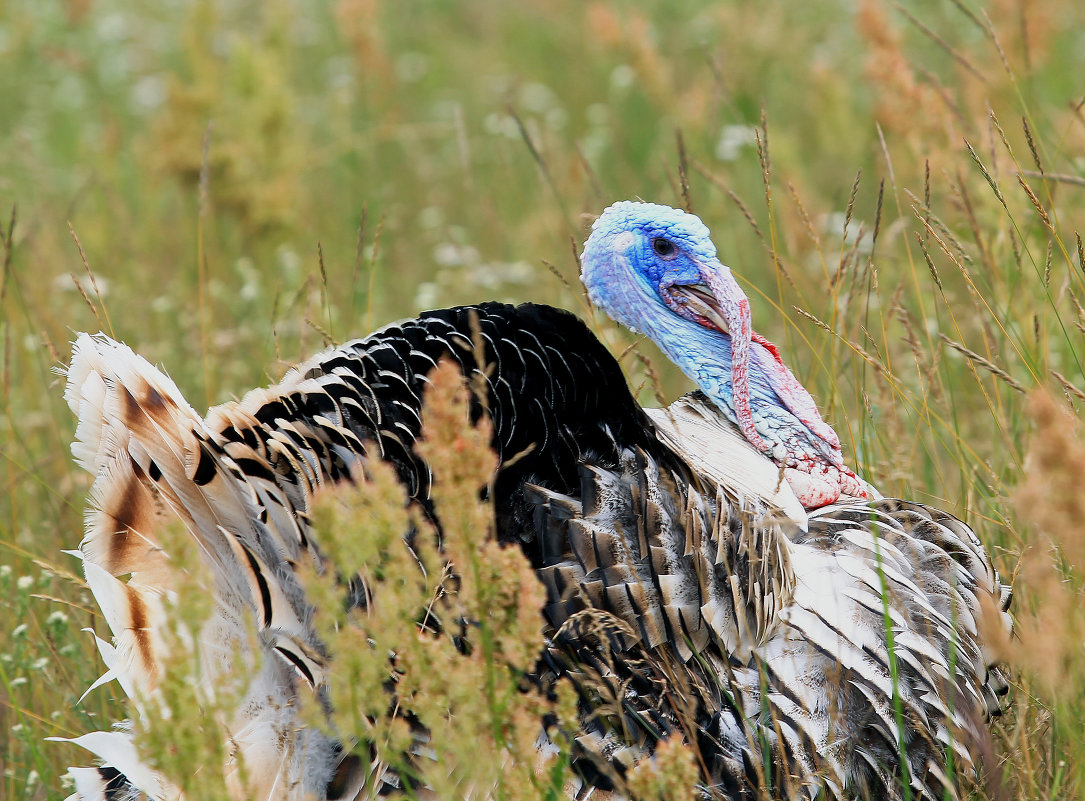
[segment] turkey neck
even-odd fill
[[[638,275],[637,280],[618,283],[620,302],[627,315],[626,325],[650,337],[669,359],[681,369],[731,422],[738,426],[732,395],[732,341],[730,336],[669,312],[659,313],[662,307],[659,299]],[[787,452],[780,432],[785,432],[799,441],[808,450],[831,462],[837,461],[831,449],[822,439],[812,434],[803,422],[787,408],[770,384],[767,371],[778,368],[776,361],[766,348],[755,340],[750,345],[749,380],[751,409],[756,429],[773,448],[765,454],[780,461]]]

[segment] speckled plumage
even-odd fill
[[[900,798],[882,596],[891,600],[911,782],[922,797],[942,798],[945,743],[952,739],[959,775],[968,775],[1004,679],[984,655],[975,621],[985,596],[1005,608],[1006,594],[975,537],[960,521],[925,507],[888,500],[827,507],[798,522],[767,498],[738,490],[694,455],[681,452],[681,431],[665,442],[629,393],[617,364],[576,317],[547,307],[487,305],[428,313],[314,357],[275,385],[197,416],[170,380],[126,348],[100,336],[79,338],[65,396],[80,420],[73,454],[96,477],[82,554],[89,584],[114,633],[115,644],[100,642],[103,658],[125,690],[154,684],[164,645],[153,634],[161,572],[154,534],[176,515],[201,544],[207,568],[215,574],[222,617],[203,636],[231,637],[254,620],[264,667],[236,724],[250,773],[291,790],[290,798],[353,798],[335,742],[299,723],[289,698],[320,686],[326,665],[292,566],[320,556],[306,514],[314,491],[347,477],[357,460],[383,458],[395,465],[411,497],[428,511],[428,470],[413,452],[425,373],[444,354],[457,360],[468,374],[477,371],[469,318],[477,313],[489,365],[485,410],[495,422],[493,446],[507,463],[494,490],[501,537],[525,548],[548,591],[548,636],[534,680],[543,685],[571,681],[581,697],[571,797],[604,799],[632,765],[651,756],[660,738],[677,731],[700,748],[705,797],[751,800],[766,786],[779,798]],[[122,799],[136,787],[154,798],[174,797],[132,754],[124,731],[76,739],[112,766],[75,773],[80,797]],[[695,395],[671,407],[672,416],[716,413]]]
[[[535,542],[532,510],[523,497],[528,479],[557,492],[575,492],[579,486],[578,466],[585,458],[602,467],[617,466],[623,447],[654,447],[650,426],[625,387],[619,366],[582,323],[567,312],[540,306],[483,305],[430,312],[319,355],[289,372],[280,383],[197,415],[171,380],[124,346],[102,336],[81,336],[75,345],[65,396],[79,421],[72,450],[77,462],[95,477],[80,554],[88,582],[113,633],[114,643],[98,642],[106,666],[128,695],[153,688],[168,650],[158,634],[165,614],[160,594],[171,586],[157,532],[177,517],[198,542],[213,577],[221,610],[201,636],[209,645],[245,637],[245,620],[257,620],[263,662],[236,729],[249,735],[241,744],[248,770],[272,786],[293,786],[299,799],[311,793],[320,799],[341,765],[337,745],[320,732],[301,726],[289,698],[321,686],[326,660],[293,569],[299,564],[322,559],[307,518],[313,495],[328,484],[348,479],[361,460],[378,457],[394,465],[410,497],[431,516],[428,467],[414,453],[426,376],[442,356],[454,359],[468,375],[477,372],[471,319],[476,316],[489,370],[485,378],[496,452],[507,460],[493,488],[501,538],[523,545],[539,565],[543,557]],[[170,798],[172,790],[136,761],[125,732],[98,732],[75,740],[118,768],[154,798]],[[74,773],[85,797],[95,799],[96,773]]]
[[[619,700],[606,706],[621,712],[589,719],[579,739],[602,778],[615,776],[651,750],[658,739],[678,731],[697,743],[704,765],[704,796],[732,801],[763,798],[758,789],[768,787],[771,799],[904,799],[897,737],[904,739],[912,799],[956,797],[958,782],[972,780],[987,749],[985,719],[998,711],[1007,680],[984,651],[978,621],[982,603],[1004,611],[1010,600],[973,533],[956,518],[921,505],[890,499],[828,506],[811,514],[806,533],[748,498],[745,503],[718,488],[714,496],[644,458],[631,456],[621,475],[593,475],[581,509],[560,498],[543,507],[572,545],[573,555],[543,579],[568,600],[548,612],[564,631],[575,632],[574,656],[559,664],[588,697]],[[889,598],[903,727],[896,724],[890,651],[883,619],[882,597]],[[616,530],[633,531],[618,548],[609,546]],[[952,751],[957,777],[947,777],[946,752]],[[629,515],[641,509],[640,523]]]

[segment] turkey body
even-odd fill
[[[544,685],[571,681],[581,702],[570,795],[598,798],[621,791],[628,768],[652,755],[658,741],[676,732],[699,748],[702,795],[717,798],[898,798],[907,783],[914,797],[940,798],[956,776],[972,775],[1004,678],[984,652],[978,621],[983,603],[1004,610],[1009,599],[979,542],[962,522],[928,507],[887,499],[836,504],[807,516],[789,514],[771,493],[750,492],[703,468],[704,453],[683,452],[683,433],[695,424],[734,428],[697,394],[677,402],[657,425],[632,398],[616,361],[572,314],[541,306],[486,304],[425,313],[316,356],[288,373],[280,383],[197,416],[171,381],[125,347],[103,337],[80,337],[69,370],[66,398],[80,420],[73,454],[96,477],[81,554],[89,584],[114,634],[114,643],[98,642],[110,673],[129,694],[155,686],[166,648],[154,632],[163,612],[156,588],[165,570],[155,532],[176,517],[196,539],[215,584],[220,619],[204,636],[236,636],[238,626],[256,625],[263,662],[234,737],[251,771],[294,789],[292,797],[355,798],[342,780],[342,748],[328,736],[300,725],[291,698],[320,686],[325,671],[335,669],[313,628],[295,565],[322,559],[307,518],[314,493],[376,458],[393,463],[410,499],[441,525],[429,499],[430,471],[412,448],[421,428],[421,397],[427,375],[443,357],[452,359],[486,391],[472,413],[490,416],[500,467],[492,488],[499,538],[524,550],[548,591],[548,632],[533,679]],[[124,730],[75,738],[107,764],[73,771],[80,798],[172,798],[157,776],[137,760]]]

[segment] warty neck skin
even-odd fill
[[[785,365],[774,345],[751,329],[749,302],[728,268],[719,261],[707,228],[695,215],[657,204],[623,202],[612,205],[596,220],[582,256],[582,277],[592,302],[618,322],[651,338],[760,452],[773,459],[782,468],[808,474],[791,482],[809,509],[833,501],[843,492],[861,497],[866,494],[854,473],[845,466],[837,435],[821,418],[814,401]]]
[[[655,292],[628,264],[628,257],[621,254],[619,241],[610,259],[610,271],[620,271],[633,275],[634,280],[608,282],[615,290],[606,298],[599,298],[589,290],[591,300],[633,331],[647,335],[665,353],[732,422],[738,425],[732,395],[732,341],[730,336],[660,309],[660,302]],[[783,440],[790,438],[797,439],[823,459],[833,462],[833,450],[825,441],[811,433],[806,427],[784,404],[768,382],[767,371],[776,367],[776,361],[760,343],[752,342],[750,346],[749,378],[751,409],[757,430],[772,446],[765,454],[777,461],[787,461],[787,448]],[[619,308],[624,312],[620,317],[613,311]],[[585,258],[591,257],[586,250]]]

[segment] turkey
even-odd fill
[[[650,413],[637,406],[614,359],[577,317],[545,306],[486,304],[427,313],[318,355],[288,373],[280,383],[198,416],[169,379],[126,347],[105,337],[82,335],[75,344],[65,396],[79,421],[72,454],[95,478],[79,557],[115,641],[98,643],[109,672],[128,694],[151,692],[166,658],[157,588],[165,570],[157,532],[180,517],[215,581],[217,615],[201,637],[236,637],[237,627],[256,626],[260,670],[229,734],[253,774],[299,798],[360,798],[340,742],[298,720],[292,697],[319,689],[329,663],[294,566],[323,559],[308,519],[313,494],[378,457],[393,464],[409,498],[431,516],[428,468],[415,451],[425,376],[445,357],[481,380],[474,414],[490,416],[500,469],[492,489],[499,538],[524,550],[547,591],[547,637],[532,679],[543,685],[571,682],[581,705],[569,795],[584,798],[622,792],[627,772],[675,733],[699,752],[700,792],[705,798],[940,798],[979,768],[987,715],[995,714],[1006,679],[983,648],[980,615],[988,607],[1005,613],[1010,598],[974,533],[954,517],[922,505],[880,498],[844,464],[838,440],[770,344],[750,329],[748,302],[719,261],[704,226],[694,216],[652,204],[617,204],[600,216],[585,247],[583,277],[594,302],[621,322],[649,334],[702,390]],[[72,768],[78,798],[174,798],[178,793],[138,759],[125,728],[73,739],[99,756],[101,768]]]

